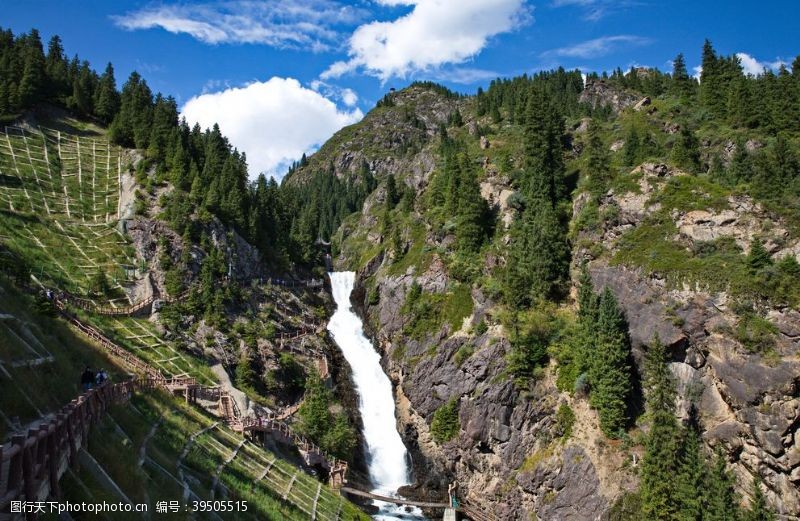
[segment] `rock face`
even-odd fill
[[[605,106],[611,107],[614,112],[619,112],[626,108],[634,105],[639,101],[638,97],[615,86],[603,80],[588,80],[580,97],[579,101],[590,105],[594,108]]]
[[[522,472],[517,479],[523,489],[529,492],[546,498],[539,512],[539,519],[566,520],[581,520],[592,521],[602,519],[607,506],[606,500],[599,492],[600,484],[596,471],[589,458],[580,446],[570,445],[563,452],[560,458],[561,465],[550,469],[540,467],[531,472]],[[549,496],[553,490],[561,492]]]
[[[437,155],[425,150],[435,136],[441,124],[447,123],[449,117],[458,110],[463,101],[447,98],[422,86],[413,86],[391,95],[393,106],[371,112],[358,124],[340,130],[314,154],[310,158],[307,166],[300,169],[287,179],[292,183],[302,183],[307,181],[314,172],[325,171],[332,165],[335,175],[342,177],[356,175],[365,166],[377,177],[390,174],[406,176],[408,184],[419,188],[428,173],[434,169]],[[475,122],[467,122],[468,130],[474,126]]]
[[[800,422],[800,312],[775,306],[761,311],[776,330],[774,350],[768,356],[748,351],[734,333],[740,319],[732,310],[733,304],[726,293],[705,291],[692,285],[672,286],[656,274],[646,275],[640,270],[612,264],[604,257],[590,261],[589,268],[596,289],[610,288],[626,312],[636,365],[640,372],[647,348],[656,334],[670,349],[672,360],[671,367],[677,385],[679,416],[687,417],[693,403],[697,408],[705,442],[711,447],[722,447],[744,495],[748,494],[752,476],[760,476],[767,488],[767,497],[778,513],[789,518],[800,513],[800,459],[798,445]],[[687,245],[729,237],[745,252],[754,237],[766,238],[765,246],[776,258],[796,252],[797,244],[789,241],[786,227],[746,197],[729,197],[727,209],[715,210],[672,211],[680,245]],[[602,242],[613,252],[618,238],[626,231],[640,225],[647,215],[661,208],[651,197],[670,177],[685,175],[663,165],[645,164],[631,172],[641,176],[638,191],[621,194],[609,193],[602,199],[601,208],[615,208],[616,217],[589,239]],[[592,259],[591,253],[578,251],[576,259]],[[586,200],[576,199],[577,210]]]
[[[454,480],[459,483],[459,494],[485,506],[490,504],[501,519],[529,519],[534,513],[540,519],[598,520],[619,492],[619,485],[604,490],[595,467],[600,455],[586,452],[579,446],[561,444],[555,421],[555,409],[566,400],[549,379],[538,382],[533,388],[521,392],[506,374],[506,359],[511,347],[501,326],[491,326],[481,334],[450,330],[449,324],[423,338],[416,339],[400,334],[409,319],[401,311],[409,287],[415,282],[426,292],[437,293],[445,291],[450,280],[443,263],[435,257],[424,271],[417,273],[413,268],[401,275],[381,276],[377,283],[378,303],[370,304],[366,288],[357,291],[356,304],[372,327],[388,372],[397,385],[397,405],[402,434],[414,457],[419,491],[405,491],[424,496],[426,491],[436,498],[445,492],[448,483]],[[435,443],[429,428],[436,410],[452,398],[458,402],[460,431],[457,437],[445,443]],[[476,290],[472,293],[475,306],[470,322],[474,324],[491,309],[493,303]],[[381,264],[370,264],[358,275],[361,282],[381,268]]]

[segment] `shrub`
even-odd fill
[[[465,344],[459,348],[455,355],[454,360],[457,365],[460,366],[469,358],[474,354],[474,346],[469,344]]]
[[[775,337],[778,332],[777,327],[766,319],[759,316],[753,313],[747,313],[742,316],[739,321],[735,330],[735,337],[749,351],[753,353],[765,353],[774,347]]]
[[[574,423],[575,423],[575,414],[569,405],[563,402],[559,407],[556,414],[556,425],[557,433],[565,440],[571,436]]]
[[[460,427],[458,412],[458,400],[454,397],[445,404],[441,406],[435,411],[431,425],[431,432],[435,441],[439,443],[443,443],[452,439],[458,434]]]

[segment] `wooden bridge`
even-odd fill
[[[367,492],[345,486],[341,486],[340,491],[343,493],[359,497],[400,505],[413,506],[428,509],[452,509],[463,513],[474,521],[500,521],[495,515],[486,512],[476,506],[464,501],[464,504],[452,505],[448,502],[430,502],[411,500],[403,498],[379,495],[371,492]]]

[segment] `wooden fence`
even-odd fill
[[[42,421],[37,427],[28,429],[27,433],[12,436],[10,443],[0,445],[0,512],[8,512],[11,501],[42,501],[49,497],[59,496],[59,479],[76,460],[78,451],[86,448],[89,430],[112,405],[127,401],[134,390],[139,387],[148,388],[155,384],[148,380],[138,380],[105,385],[83,393],[64,407],[50,419]]]

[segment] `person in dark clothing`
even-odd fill
[[[93,372],[89,366],[86,366],[81,376],[81,385],[84,391],[91,389],[95,381],[95,376]]]
[[[95,383],[98,387],[108,380],[108,376],[107,372],[103,369],[101,369],[96,373],[95,378]]]

